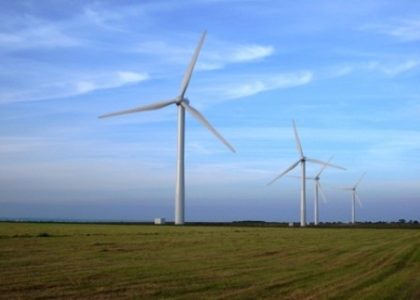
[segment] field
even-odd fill
[[[420,299],[420,229],[372,229],[326,228],[318,229],[246,227],[189,226],[185,227],[134,225],[108,225],[0,223],[0,299],[31,298],[114,298],[239,299],[271,298],[276,299]]]

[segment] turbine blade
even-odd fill
[[[360,183],[366,174],[366,172],[364,172],[361,176],[357,182],[354,187],[356,188]]]
[[[303,151],[300,139],[298,133],[296,125],[294,119],[293,122],[293,126],[294,132],[296,143],[297,149],[303,159],[304,156]]]
[[[320,177],[320,176],[326,168],[328,166],[324,164],[321,168],[319,172],[316,176],[316,177]],[[332,160],[334,156],[331,156],[329,160],[328,159],[327,163],[330,163]]]
[[[200,39],[192,58],[190,63],[184,75],[182,83],[181,82],[180,95],[181,99],[184,98],[185,93],[188,87],[193,71],[201,49],[205,39],[206,35],[206,31],[204,31]]]
[[[185,102],[181,102],[181,104],[187,111],[203,125],[208,129],[224,144],[233,152],[237,152],[236,151],[232,145],[225,139],[222,136],[206,119],[200,112]]]
[[[344,190],[348,191],[352,191],[353,189],[354,188],[342,187],[337,187],[334,189]]]
[[[292,175],[288,175],[288,177],[292,178],[301,179],[301,176]],[[306,180],[315,180],[315,177],[305,177]]]
[[[146,111],[155,110],[165,107],[169,105],[177,103],[176,99],[173,99],[169,100],[161,101],[146,105],[126,110],[111,113],[99,116],[99,118],[104,118],[121,115],[133,113]]]
[[[295,168],[301,161],[300,160],[298,161],[293,164],[283,172],[272,180],[273,181],[271,181],[266,185],[270,185],[283,176]]]
[[[316,159],[308,158],[306,158],[306,162],[307,161],[314,163],[320,164],[325,166],[339,169],[343,170],[347,170],[346,169],[340,166],[332,164],[328,162],[321,161]]]
[[[364,207],[362,205],[362,203],[356,191],[355,196],[357,201],[360,207]]]
[[[319,181],[317,182],[318,186],[318,190],[320,191],[321,197],[322,198],[324,203],[328,202],[327,201],[327,199],[323,189],[322,186]]]

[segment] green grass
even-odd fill
[[[321,229],[191,226],[184,227],[166,226],[124,225],[42,224],[0,223],[0,298],[6,299],[23,298],[114,298],[241,299],[271,298],[276,299],[420,299],[420,230],[328,228]]]

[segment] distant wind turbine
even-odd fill
[[[300,164],[302,169],[301,180],[301,193],[300,222],[300,226],[302,227],[306,226],[306,162],[310,162],[322,165],[326,167],[331,167],[339,169],[345,170],[345,168],[315,159],[309,158],[304,155],[300,140],[294,119],[293,122],[293,126],[296,143],[297,149],[300,155],[300,159],[271,181],[267,184],[270,185],[283,176],[295,168]]]
[[[173,104],[177,105],[178,109],[178,131],[177,160],[176,192],[175,195],[175,224],[180,225],[184,224],[185,214],[185,183],[184,176],[185,136],[185,111],[187,111],[203,125],[233,152],[237,152],[235,150],[207,120],[201,113],[190,105],[188,100],[185,96],[193,71],[195,65],[206,36],[206,30],[202,35],[191,61],[185,73],[178,96],[172,99],[161,101],[146,105],[122,111],[106,114],[99,117],[100,118],[104,118],[121,115],[160,109]]]
[[[320,170],[315,177],[311,177],[307,178],[310,179],[314,180],[315,184],[314,208],[314,225],[318,225],[319,221],[319,193],[325,202],[326,201],[326,197],[321,184],[320,181],[320,177],[324,170],[326,169],[327,165],[325,164]],[[329,163],[333,160],[333,156],[326,162]]]
[[[351,223],[354,224],[355,224],[355,218],[356,220],[355,211],[355,205],[356,199],[360,207],[362,205],[361,201],[357,193],[357,188],[360,183],[366,174],[366,172],[364,172],[356,183],[353,187],[350,187],[342,188],[342,190],[351,191],[352,191],[352,214]]]
[[[325,166],[322,166],[319,172],[313,177],[306,177],[307,180],[313,180],[314,182],[314,225],[318,225],[319,221],[319,194],[321,194],[322,199],[323,197],[324,202],[326,202],[326,197],[321,184],[320,181],[320,177],[324,170],[326,169],[327,165],[323,165]],[[326,162],[329,163],[333,160],[333,156],[331,156],[331,158]],[[301,178],[298,176],[291,176],[295,178]]]

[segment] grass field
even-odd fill
[[[34,224],[0,223],[0,299],[65,297],[72,298],[127,298],[232,299],[251,299],[262,298],[285,299],[420,299],[420,229],[340,229],[237,227],[190,226],[186,227],[133,225]]]

